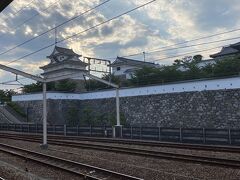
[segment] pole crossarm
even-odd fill
[[[121,128],[120,115],[120,107],[119,92],[119,85],[117,85],[113,83],[107,81],[92,75],[89,73],[85,73],[84,76],[86,76],[90,78],[103,83],[116,88],[116,114],[117,124],[116,126]],[[116,133],[114,136],[116,137]],[[121,134],[120,137],[122,136]]]
[[[10,72],[17,75],[20,75],[27,78],[40,82],[44,83],[45,82],[51,82],[66,79],[73,78],[78,76],[78,74],[81,75],[86,76],[90,78],[103,83],[116,88],[119,88],[119,86],[113,83],[107,81],[85,72],[81,74],[77,73],[70,74],[57,77],[53,78],[45,79],[31,74],[27,73],[24,72],[10,67],[0,64],[0,69]]]
[[[115,84],[102,79],[92,75],[88,73],[85,73],[84,75],[90,78],[103,83],[116,88],[120,88],[118,87],[120,86]]]
[[[34,75],[29,74],[19,70],[3,65],[0,64],[0,69],[10,72],[17,75],[21,75],[21,76],[37,81],[42,82],[46,81],[42,78]]]
[[[20,75],[27,78],[43,83],[43,143],[41,147],[43,148],[47,148],[48,144],[47,146],[47,100],[46,83],[60,80],[78,77],[79,76],[83,76],[84,79],[86,76],[92,79],[103,83],[113,87],[116,88],[116,115],[117,123],[116,127],[120,127],[121,129],[120,114],[120,110],[119,91],[119,85],[112,83],[102,79],[90,74],[91,73],[86,73],[86,71],[81,72],[77,73],[69,74],[56,77],[52,78],[44,78],[29,74],[19,70],[3,65],[0,64],[0,69],[10,72],[16,75]],[[16,81],[18,81],[17,76],[16,77]],[[120,138],[122,136],[121,134]]]

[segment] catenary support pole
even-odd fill
[[[115,127],[115,137],[120,138],[122,138],[122,128],[120,120],[120,108],[119,93],[119,88],[116,88],[116,113],[117,125]]]
[[[42,148],[47,148],[47,104],[46,89],[46,82],[44,82],[43,85],[43,141]]]
[[[119,94],[119,90],[117,87],[116,92],[116,112],[117,126],[118,126],[122,125],[120,123],[120,109]]]

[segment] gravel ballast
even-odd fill
[[[188,163],[160,159],[148,158],[130,155],[108,152],[99,151],[86,149],[74,148],[50,145],[48,150],[41,150],[38,143],[27,142],[23,141],[0,139],[0,142],[21,147],[52,155],[61,157],[80,162],[88,164],[131,175],[147,179],[200,179],[240,179],[240,170],[236,169],[217,167],[209,166],[200,164]]]

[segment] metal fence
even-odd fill
[[[211,144],[225,144],[240,145],[240,129],[217,129],[195,128],[175,128],[153,127],[122,127],[122,134],[124,139],[154,140],[157,141],[177,142],[188,143]],[[100,137],[112,137],[113,133],[113,128],[108,126],[78,126],[74,127],[63,125],[48,125],[47,129],[49,134],[61,135],[70,136],[77,136]],[[42,133],[42,129],[43,129],[41,124],[0,124],[0,131],[10,131],[28,133]]]

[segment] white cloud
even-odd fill
[[[78,53],[88,56],[101,57],[110,57],[146,51],[188,40],[236,28],[240,21],[240,17],[239,13],[240,7],[238,0],[213,0],[209,1],[205,0],[199,1],[167,0],[158,0],[151,4],[134,12],[77,36],[58,45],[60,46],[66,46],[71,48]],[[57,0],[50,0],[34,1],[31,5],[16,16],[13,15],[15,12],[28,4],[29,0],[23,0],[19,1],[14,1],[0,20],[0,42],[2,50],[6,50],[35,36],[65,21],[70,18],[87,10],[99,4],[102,0],[87,0],[77,1],[79,0],[67,1],[61,0],[55,5],[52,4]],[[114,0],[110,2],[94,11],[76,19],[59,28],[58,29],[58,40],[62,39],[83,31],[89,28],[133,7],[148,2],[143,0],[118,1]],[[16,49],[8,53],[4,56],[5,62],[10,61],[37,50],[44,46],[54,42],[54,32],[51,32],[46,35],[39,38],[30,43]],[[48,61],[44,58],[48,55],[45,51],[33,55],[26,60],[20,62],[14,65],[16,67],[32,73],[39,73],[38,66]],[[167,51],[146,56],[150,59],[162,57],[167,57],[171,54],[177,55],[186,52],[200,50],[232,43],[237,41],[228,41],[224,42],[174,51]],[[215,37],[187,44],[211,41],[239,36],[239,32]],[[14,27],[35,14],[37,11],[41,14],[15,32]],[[209,54],[217,52],[214,50],[202,53],[207,59]],[[217,1],[216,7],[209,10]],[[49,9],[44,12],[42,11],[51,5]],[[167,63],[170,61],[166,60],[161,62]]]
[[[26,26],[25,29],[25,35],[32,35],[33,33],[33,31],[30,26]]]

